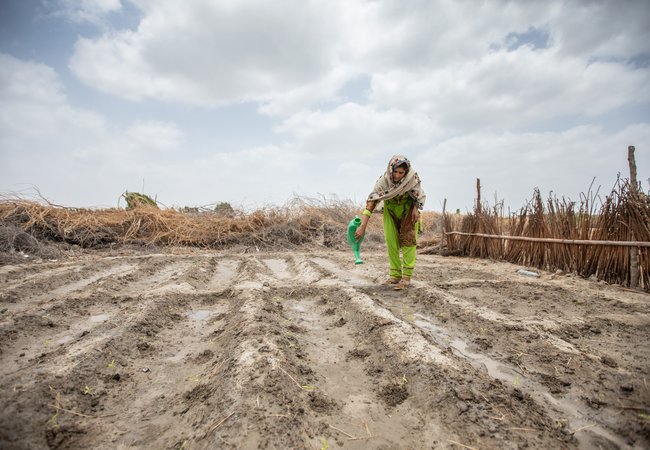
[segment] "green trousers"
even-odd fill
[[[384,231],[390,266],[390,277],[399,278],[412,276],[415,264],[416,256],[416,246],[405,246],[400,248],[399,239],[399,231],[391,213],[398,219],[404,218],[413,204],[412,199],[408,198],[386,200],[384,203],[383,220]],[[415,225],[415,234],[416,240],[419,230],[419,220]],[[400,257],[400,249],[402,254],[403,260]]]

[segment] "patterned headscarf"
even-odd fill
[[[368,197],[368,201],[382,201],[375,209],[381,210],[383,206],[383,200],[394,198],[408,192],[416,203],[418,209],[422,209],[424,206],[426,195],[422,189],[420,179],[417,173],[412,169],[410,160],[402,155],[394,155],[390,160],[386,172],[376,181],[373,191]],[[402,164],[406,165],[407,169],[405,176],[398,182],[394,183],[392,177],[394,170]]]

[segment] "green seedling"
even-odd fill
[[[47,422],[46,424],[49,429],[57,429],[59,428],[58,419],[59,415],[58,410]]]
[[[83,392],[84,395],[92,395],[93,393],[93,389],[86,385]]]
[[[650,415],[642,413],[639,413],[638,416],[641,419],[646,421],[650,421]]]
[[[186,439],[181,445],[180,444],[179,450],[186,450],[187,448],[186,446],[188,442]]]
[[[301,388],[304,390],[309,391],[313,391],[317,389],[317,387],[312,385],[301,385]]]
[[[322,437],[321,439],[322,445],[321,450],[327,450],[329,448],[326,440],[325,437]]]
[[[395,377],[394,379],[394,383],[399,386],[402,386],[408,383],[408,381],[405,375],[400,376],[402,377]]]
[[[519,385],[519,376],[517,375],[515,375],[514,381],[514,385],[517,386]]]
[[[108,368],[111,369],[115,369],[116,367],[115,359],[112,359],[111,363],[108,364]]]
[[[189,376],[188,381],[196,383],[198,383],[200,379],[199,375],[194,375],[190,377]]]
[[[46,340],[43,342],[43,346],[45,347],[47,347],[51,344],[51,340]]]

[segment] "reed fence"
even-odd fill
[[[577,202],[550,196],[544,203],[539,190],[535,190],[532,200],[517,213],[505,215],[501,204],[492,207],[477,200],[474,210],[459,222],[453,215],[444,215],[444,224],[447,250],[467,256],[505,260],[513,263],[550,271],[560,270],[613,283],[650,290],[650,196],[640,190],[638,184],[619,178],[610,195],[600,202],[597,193],[592,195],[591,189]]]

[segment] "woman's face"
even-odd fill
[[[395,168],[392,173],[392,178],[394,183],[397,183],[403,179],[406,174],[406,170],[405,168],[400,166],[400,167]]]

